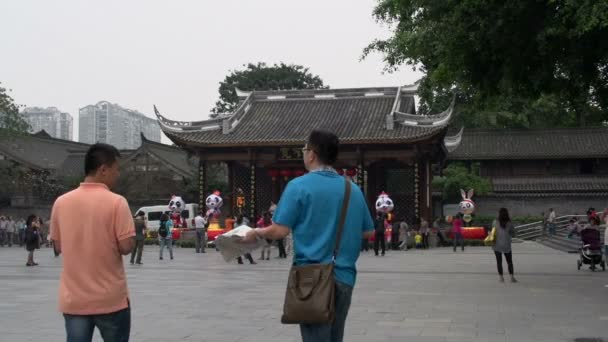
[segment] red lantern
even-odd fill
[[[346,171],[346,175],[351,178],[355,176],[357,172],[356,171],[355,169],[349,169]]]
[[[288,169],[284,169],[280,170],[280,175],[286,179],[288,179],[292,174],[292,170]]]
[[[306,173],[305,170],[299,169],[298,169],[294,171],[294,175],[295,177],[299,177],[305,174]]]
[[[268,175],[272,177],[274,181],[274,179],[277,179],[275,178],[279,176],[279,170],[275,169],[269,169],[268,171]]]
[[[344,170],[342,169],[337,169],[337,173],[340,175],[343,175],[344,174]]]

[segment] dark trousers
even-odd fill
[[[399,232],[397,231],[393,231],[391,235],[391,249],[396,250],[400,249],[399,248]]]
[[[423,242],[422,241],[424,250],[429,248],[429,233],[424,233],[426,234],[422,234]]]
[[[362,251],[368,251],[369,249],[369,243],[368,239],[364,239],[366,238],[362,239],[361,250]]]
[[[353,288],[343,283],[336,282],[335,289],[335,318],[333,324],[300,324],[301,335],[303,342],[342,342],[343,338],[346,319],[350,307],[353,289]]]
[[[244,255],[246,259],[251,263],[249,264],[254,264],[254,261],[250,253],[247,253]],[[238,264],[243,264],[243,261],[241,256],[240,256],[237,258]]]
[[[382,254],[385,254],[385,248],[386,250],[385,241],[385,237],[384,232],[377,232],[375,233],[374,250],[376,255],[378,255],[379,249],[380,245],[381,246]]]
[[[64,314],[66,332],[67,334],[67,342],[88,342],[92,341],[93,331],[96,326],[105,342],[128,342],[130,333],[131,317],[130,307],[120,311],[108,314],[92,315],[74,315]]]
[[[206,241],[205,235],[205,231],[202,229],[198,228],[196,230],[195,245],[195,249],[196,253],[201,253],[199,252],[205,253]]]
[[[133,263],[135,259],[137,263],[141,263],[142,256],[144,244],[144,240],[136,240],[135,246],[131,254],[131,257],[130,262]]]
[[[277,242],[279,253],[279,258],[287,258],[287,254],[286,253],[284,239],[279,239],[281,240],[277,240]]]
[[[453,244],[453,249],[455,253],[457,246],[459,243],[461,246],[462,251],[464,251],[464,240],[461,233],[454,233]]]
[[[497,265],[498,274],[503,275],[502,256],[503,253],[495,251],[495,253]],[[510,253],[504,253],[507,262],[509,274],[512,275],[514,274],[512,258],[512,252],[508,252]]]
[[[19,237],[19,246],[23,246],[23,245],[25,241],[24,242],[25,234],[25,230],[23,229],[19,229],[19,233],[18,231]]]

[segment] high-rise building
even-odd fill
[[[141,138],[140,133],[143,133],[146,138],[152,141],[160,142],[161,137],[160,128],[156,120],[148,117],[137,111],[124,108],[116,104],[113,104],[106,101],[102,101],[96,104],[84,107],[79,110],[79,142],[92,144],[98,142],[110,144],[120,149],[137,149],[141,144]]]
[[[42,108],[36,107],[29,107],[24,109],[21,113],[23,117],[30,125],[30,132],[35,133],[44,130],[52,137],[67,140],[73,140],[73,119],[71,115],[61,111],[55,107]]]

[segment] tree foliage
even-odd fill
[[[380,0],[374,11],[377,20],[389,24],[394,33],[388,38],[373,41],[364,51],[364,56],[372,52],[379,52],[383,54],[387,70],[392,71],[404,64],[420,69],[426,74],[420,82],[421,108],[423,112],[435,112],[445,109],[453,95],[457,94],[457,112],[462,123],[469,127],[535,127],[593,125],[605,123],[608,118],[608,38],[608,2],[593,0],[517,0],[511,1],[457,0],[428,1],[424,0]]]
[[[18,106],[14,102],[11,96],[7,95],[7,90],[0,85],[0,132],[4,134],[23,134],[27,133],[30,126],[22,117],[19,112]]]
[[[245,69],[232,71],[220,84],[219,91],[220,97],[212,111],[216,115],[222,113],[232,113],[238,108],[238,97],[235,88],[245,91],[260,90],[280,90],[303,89],[314,89],[327,88],[319,76],[314,75],[308,71],[309,69],[299,65],[279,63],[269,66],[264,63],[260,62],[256,64],[251,64],[244,65]]]
[[[444,169],[443,176],[434,178],[432,184],[434,188],[441,189],[444,200],[458,200],[461,198],[460,193],[460,189],[474,189],[476,195],[483,195],[491,191],[492,187],[489,179],[479,176],[479,164],[473,163],[469,169],[461,163],[450,163],[449,166]]]

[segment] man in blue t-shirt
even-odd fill
[[[294,263],[300,265],[319,263],[330,264],[332,261],[338,223],[344,196],[344,178],[337,173],[332,166],[337,161],[339,141],[336,135],[328,132],[315,130],[310,135],[306,144],[302,150],[304,164],[309,173],[291,181],[283,193],[273,217],[273,224],[266,228],[258,228],[249,232],[244,241],[254,241],[258,238],[277,240],[286,237],[291,230],[293,235]],[[362,238],[368,238],[373,234],[374,224],[364,197],[360,189],[351,182],[351,194],[340,244],[334,268],[336,282],[335,315],[334,323],[330,325],[316,325],[304,324],[300,325],[303,341],[328,342],[338,342],[343,340],[345,321],[350,305],[352,293],[356,278],[356,262],[359,256]]]

